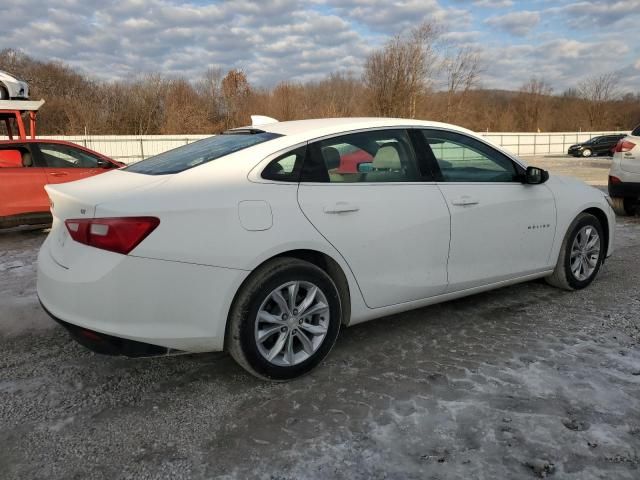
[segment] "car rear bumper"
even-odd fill
[[[219,351],[223,349],[227,316],[235,292],[249,272],[238,270],[119,255],[87,247],[96,252],[94,261],[85,254],[82,264],[69,268],[63,267],[50,255],[51,235],[45,240],[38,257],[37,293],[44,309],[71,332],[74,337],[82,343],[106,353],[132,355],[167,353],[169,349],[190,352]],[[116,258],[110,265],[106,255]]]

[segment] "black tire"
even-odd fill
[[[257,269],[243,284],[233,303],[228,321],[226,345],[228,351],[240,366],[256,377],[267,380],[286,381],[305,375],[318,365],[328,354],[336,341],[342,321],[342,309],[339,291],[330,276],[320,268],[308,262],[294,258],[282,257],[270,261]],[[318,287],[326,298],[329,308],[330,319],[325,336],[317,350],[308,358],[300,363],[288,366],[277,365],[267,360],[259,350],[255,332],[257,319],[260,308],[269,295],[280,286],[293,281],[308,282]]]
[[[2,85],[0,85],[0,100],[10,100],[8,90]]]
[[[606,254],[604,240],[603,227],[598,219],[593,215],[586,213],[581,213],[572,223],[568,229],[562,244],[557,264],[553,273],[544,279],[551,285],[568,291],[583,289],[592,283],[598,273]],[[570,259],[571,249],[575,238],[584,226],[591,226],[596,229],[600,239],[600,252],[596,263],[595,268],[588,278],[581,280],[576,277],[571,270]]]
[[[618,197],[611,197],[612,203],[612,207],[617,216],[630,216],[635,215],[637,209],[636,205],[637,203],[637,199]]]
[[[593,153],[592,150],[587,148],[582,151],[582,156],[585,157],[591,157]]]

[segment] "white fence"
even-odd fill
[[[157,135],[135,136],[81,136],[43,136],[38,138],[56,139],[70,141],[99,152],[117,160],[127,163],[133,163],[153,155],[208,137],[208,135]],[[628,132],[565,132],[541,133],[488,132],[479,133],[492,142],[519,156],[565,154],[570,145],[588,140],[593,137],[607,134],[626,133]]]

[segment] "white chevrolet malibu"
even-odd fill
[[[81,343],[99,352],[135,356],[227,350],[242,367],[261,378],[288,380],[310,371],[329,353],[341,327],[539,277],[564,290],[582,289],[593,281],[605,257],[612,252],[615,219],[605,194],[579,181],[555,176],[521,161],[465,129],[441,123],[398,119],[346,118],[271,123],[233,130],[153,157],[126,168],[76,182],[47,186],[54,221],[38,257],[38,294],[43,307]]]

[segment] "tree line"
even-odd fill
[[[366,58],[362,74],[330,73],[323,80],[303,82],[283,81],[272,87],[253,86],[243,70],[210,68],[197,79],[170,77],[157,73],[126,80],[107,82],[81,73],[62,63],[37,60],[18,50],[8,49],[0,51],[0,69],[15,73],[30,83],[32,99],[44,98],[46,103],[39,114],[39,134],[136,134],[217,133],[226,129],[249,124],[251,114],[267,115],[282,120],[351,116],[382,116],[427,119],[457,124],[476,131],[570,131],[629,130],[640,122],[640,92],[621,92],[617,75],[610,73],[583,78],[572,88],[557,94],[544,78],[533,77],[515,91],[482,88],[482,73],[491,65],[484,65],[479,51],[469,47],[458,47],[446,41],[442,30],[434,23],[423,23],[417,27],[393,38]]]

